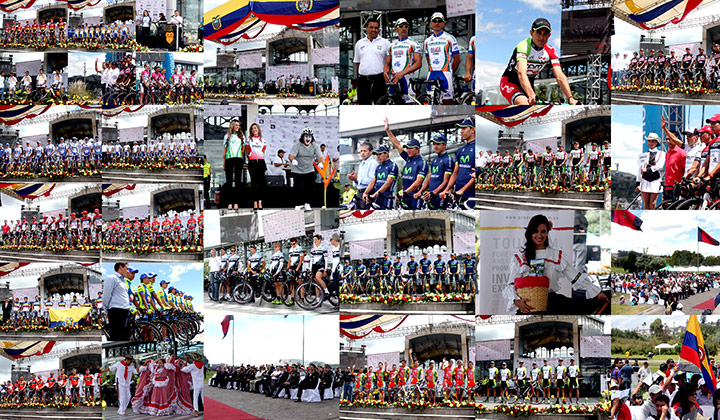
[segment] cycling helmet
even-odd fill
[[[76,213],[74,212],[71,213],[72,216],[76,216]]]
[[[313,129],[309,127],[305,127],[302,132],[302,135],[314,135]]]
[[[85,215],[86,213],[87,215],[87,211],[83,210],[81,214]]]
[[[602,143],[605,144],[609,144],[611,143],[607,140],[606,140]]]

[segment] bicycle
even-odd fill
[[[324,301],[326,300],[335,308],[339,307],[339,300],[336,294],[328,287],[329,294],[326,294],[322,288],[317,282],[314,275],[311,275],[302,282],[295,291],[295,303],[301,308],[305,310],[313,310],[321,306]]]

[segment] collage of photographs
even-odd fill
[[[160,417],[181,420],[511,420],[720,420],[720,219],[713,210],[720,210],[720,1],[705,0],[0,0],[0,420],[149,420]]]

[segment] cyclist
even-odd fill
[[[447,270],[447,266],[446,262],[442,260],[442,255],[438,253],[437,259],[433,264],[435,283],[438,292],[443,292],[447,293],[449,288],[449,279],[446,275]]]
[[[512,373],[507,367],[507,362],[502,362],[500,371],[499,371],[501,399],[508,400],[508,394],[509,380],[511,379]]]
[[[565,400],[565,380],[567,376],[567,367],[563,365],[563,359],[558,359],[558,364],[555,368],[555,378],[557,395],[556,396],[556,403],[558,403]]]
[[[426,390],[432,394],[432,402],[434,406],[436,399],[436,394],[435,389],[438,378],[438,374],[434,367],[434,362],[430,360],[429,366],[424,375],[425,381]],[[429,401],[429,395],[428,398]]]
[[[384,252],[384,257],[380,264],[380,277],[385,280],[388,285],[390,284],[390,273],[392,269],[393,264],[388,254]],[[381,284],[382,287],[382,281]]]
[[[439,194],[444,191],[448,184],[452,175],[455,165],[454,159],[446,152],[447,139],[441,134],[437,134],[430,141],[437,156],[432,161],[429,167],[430,171],[430,176],[426,178],[420,192],[416,193],[414,197],[419,199],[422,194],[424,200],[428,201],[428,207],[432,210],[446,209],[447,202],[440,198]]]
[[[466,371],[464,366],[462,360],[456,360],[455,367],[452,372],[454,380],[454,392],[455,396],[460,403],[463,399],[464,388],[465,384]],[[468,397],[470,401],[470,394]]]
[[[691,48],[687,47],[686,46],[685,53],[681,58],[681,68],[684,79],[687,83],[689,78],[692,82],[692,74],[691,72],[692,64],[694,61],[694,56],[691,52]]]
[[[327,297],[330,293],[324,280],[326,277],[327,267],[326,258],[327,250],[322,244],[322,237],[319,233],[318,234],[313,235],[313,246],[310,251],[312,265],[311,266],[311,272],[319,286],[320,286]]]
[[[378,283],[376,281],[380,270],[380,266],[377,262],[377,258],[373,258],[372,257],[371,262],[368,266],[368,275],[369,277],[368,282],[369,280],[368,289],[369,289],[370,284],[374,286]],[[369,290],[365,290],[368,292],[369,294]]]
[[[403,264],[400,256],[396,256],[396,260],[392,265],[392,273],[393,277],[397,282],[401,289],[399,290],[395,290],[395,293],[403,293],[404,289],[402,279]]]
[[[463,261],[464,275],[463,285],[470,286],[470,291],[474,291],[478,289],[475,286],[476,278],[475,271],[476,261],[473,254],[468,253],[465,260]]]
[[[603,147],[600,152],[602,160],[602,164],[604,173],[604,177],[609,176],[611,168],[611,152],[610,143],[607,139],[603,143]]]
[[[413,285],[413,294],[417,295],[418,275],[418,271],[419,265],[417,261],[415,261],[415,256],[411,255],[409,260],[406,265],[405,274],[408,278],[409,282]],[[422,292],[422,282],[420,282],[420,288]]]
[[[593,142],[591,145],[591,150],[588,152],[586,164],[587,168],[587,179],[589,179],[589,174],[593,173],[597,174],[599,166],[599,162],[601,153],[597,148],[598,144]],[[599,183],[599,177],[596,175],[593,184]]]
[[[524,156],[525,168],[529,180],[529,184],[535,183],[536,170],[536,166],[538,157],[532,150],[528,150]]]
[[[384,403],[385,393],[385,382],[386,372],[382,362],[378,362],[378,367],[375,371],[374,382],[375,388],[377,389],[379,396],[380,403]]]
[[[576,403],[579,403],[579,378],[581,375],[580,371],[579,366],[575,365],[575,358],[570,358],[570,364],[567,368],[567,373],[569,389],[568,395],[571,403],[572,401],[573,390],[576,396]]]
[[[468,401],[474,401],[476,393],[475,390],[476,383],[475,382],[475,371],[472,361],[467,361],[467,367],[465,371],[466,377],[466,387],[468,395]]]
[[[282,275],[282,271],[284,259],[284,255],[282,251],[282,244],[279,242],[275,242],[273,245],[274,252],[271,257],[270,273],[273,279],[275,289],[276,293],[276,299],[271,303],[275,304],[279,304],[282,302],[278,299],[282,294],[282,283],[284,279]]]
[[[73,402],[77,404],[80,403],[80,397],[79,388],[80,378],[77,374],[77,370],[74,368],[68,378],[71,387],[70,392],[71,397],[70,398],[71,402]]]
[[[697,84],[698,87],[703,87],[705,80],[706,76],[706,71],[707,57],[704,53],[704,49],[701,47],[698,48],[698,54],[694,58],[695,70],[702,81],[702,84]],[[699,82],[697,80],[693,82]]]
[[[84,395],[86,401],[94,401],[94,376],[90,373],[90,369],[86,369],[84,375],[82,379],[84,386]]]
[[[247,259],[247,270],[250,274],[249,276],[249,280],[257,285],[260,275],[265,268],[266,263],[262,257],[257,251],[257,247],[254,245],[250,245],[250,255]],[[254,302],[254,294],[251,301]],[[259,289],[258,287],[255,287],[255,291]]]
[[[544,358],[544,365],[540,369],[542,380],[542,386],[546,400],[550,394],[550,390],[551,382],[553,378],[554,371],[552,367],[548,365],[548,360]]]
[[[419,261],[420,275],[420,281],[422,288],[424,292],[430,292],[430,270],[432,265],[432,261],[428,257],[427,253],[423,252],[423,258]]]
[[[546,146],[546,151],[540,155],[540,160],[541,162],[540,166],[543,179],[542,181],[546,181],[550,174],[550,170],[554,160],[554,155],[551,146]]]
[[[490,361],[490,366],[488,370],[487,393],[485,402],[489,402],[490,392],[492,389],[493,395],[493,402],[496,402],[497,398],[497,380],[499,373],[498,367],[495,367],[495,361]]]
[[[567,98],[570,105],[575,105],[579,102],[574,98],[566,77],[562,70],[557,52],[551,45],[547,43],[551,33],[551,27],[549,21],[543,18],[538,18],[533,22],[530,32],[531,37],[522,41],[515,47],[508,65],[501,79],[500,88],[502,94],[512,105],[534,105],[537,100],[534,89],[534,79],[548,63],[550,63],[555,77],[561,90]]]
[[[65,403],[66,391],[66,386],[68,381],[68,377],[65,373],[65,369],[61,368],[58,375],[57,380],[57,389],[59,398],[61,402]]]
[[[457,292],[459,287],[462,290],[464,287],[464,283],[463,279],[459,276],[460,270],[460,261],[456,257],[455,253],[451,253],[450,259],[447,263],[448,282],[450,286],[449,292]]]
[[[523,390],[527,387],[527,381],[528,373],[527,369],[524,365],[524,361],[518,361],[519,366],[515,368],[515,371],[513,379],[515,383],[517,389],[518,395],[521,395]]]
[[[538,398],[534,391],[535,387],[538,386],[539,382],[540,374],[540,370],[537,366],[537,362],[533,362],[532,364],[532,368],[530,371],[530,379],[533,385],[531,392],[529,396],[531,400],[538,401]]]
[[[363,200],[367,203],[372,200],[378,205],[380,209],[387,210],[393,208],[393,195],[396,181],[398,174],[398,167],[393,161],[389,159],[389,152],[387,147],[383,145],[377,148],[373,153],[376,157],[379,164],[376,169],[375,176],[370,182],[363,195]]]
[[[457,70],[461,61],[459,53],[459,48],[455,37],[444,31],[446,21],[443,14],[439,12],[434,12],[430,19],[430,26],[433,32],[424,42],[424,50],[429,69],[427,81],[440,80],[443,93],[443,103],[449,105],[453,103],[454,92],[453,85],[453,75]]]
[[[514,152],[512,156],[512,171],[515,177],[514,181],[521,182],[521,169],[524,163],[524,155],[520,151],[519,147],[516,146],[514,149]]]
[[[420,143],[417,139],[412,139],[403,147],[399,141],[390,130],[388,119],[385,117],[385,130],[389,140],[406,163],[402,171],[402,188],[401,192],[403,201],[405,202],[410,210],[417,210],[421,208],[421,200],[415,197],[416,193],[421,189],[424,180],[427,175],[428,169],[427,163],[420,155]]]
[[[582,165],[584,152],[580,147],[578,142],[576,140],[573,144],[573,148],[570,152],[570,161],[572,178],[571,181],[573,185],[577,182],[582,182],[583,179],[582,174]]]
[[[450,395],[452,391],[453,387],[453,381],[454,377],[453,373],[454,361],[449,361],[445,358],[443,358],[441,369],[443,373],[443,392],[445,400],[450,400]]]
[[[566,170],[568,158],[567,151],[566,153],[562,144],[558,144],[558,150],[555,154],[554,160],[555,170],[558,177],[561,181],[563,187],[567,187],[566,178]]]
[[[408,37],[409,29],[409,24],[407,20],[403,18],[399,18],[395,24],[395,30],[399,38],[392,42],[389,47],[386,60],[384,73],[388,83],[395,86],[401,90],[406,103],[412,103],[410,96],[415,94],[412,87],[410,80],[414,72],[422,67],[422,62],[421,49],[418,43]]]
[[[361,292],[367,294],[367,278],[368,272],[367,268],[362,259],[360,259],[355,269],[355,278],[357,279],[360,286]]]

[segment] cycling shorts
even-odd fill
[[[514,104],[514,100],[518,97],[523,96],[527,97],[527,95],[521,87],[514,83],[510,81],[508,77],[505,76],[501,78],[500,85],[500,89],[501,93],[506,100],[508,100],[511,105]]]
[[[443,99],[453,99],[454,93],[453,85],[452,80],[452,73],[448,72],[436,71],[430,71],[427,78],[427,81],[430,81],[438,79],[442,81],[441,86],[445,91],[442,96]]]

